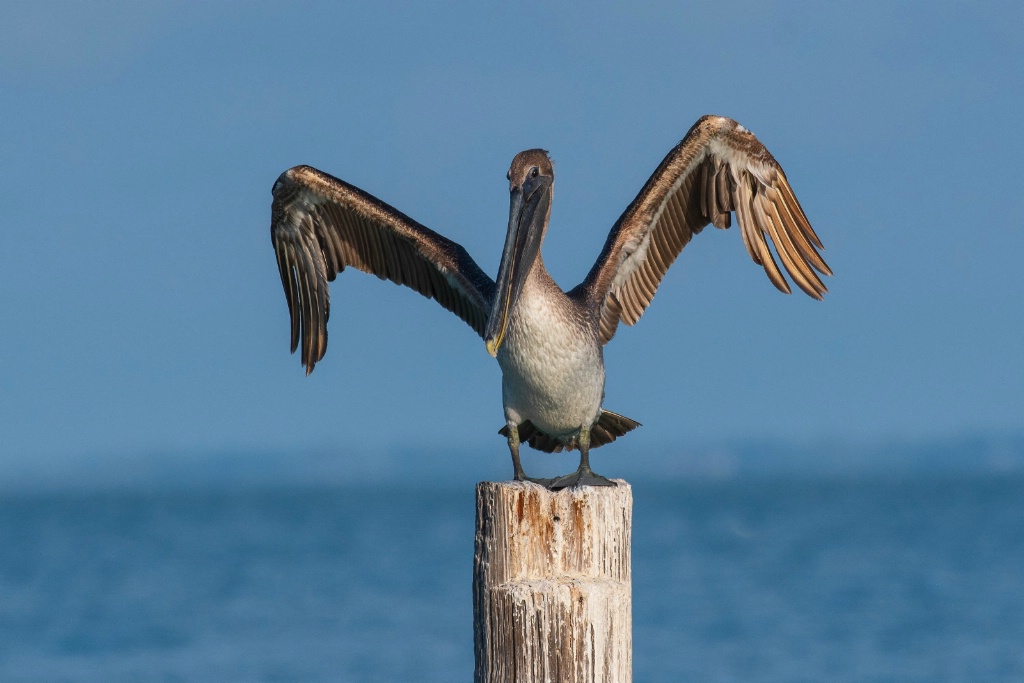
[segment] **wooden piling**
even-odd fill
[[[631,549],[632,488],[621,479],[616,487],[585,487],[552,492],[536,484],[522,482],[478,483],[473,592],[474,607],[475,683],[628,683],[632,680]]]

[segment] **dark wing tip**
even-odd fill
[[[326,324],[330,305],[324,258],[312,224],[312,220],[300,202],[293,201],[301,190],[301,183],[296,183],[293,172],[304,167],[297,167],[284,172],[273,185],[271,234],[281,280],[289,310],[290,328],[290,349],[293,354],[301,348],[300,359],[308,376],[326,351]]]

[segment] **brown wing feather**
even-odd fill
[[[817,250],[823,248],[796,198],[781,167],[758,139],[736,122],[724,117],[706,116],[697,121],[681,142],[668,154],[611,231],[599,258],[586,278],[570,295],[600,310],[600,330],[604,344],[613,337],[620,321],[634,325],[649,305],[665,273],[689,241],[709,223],[723,229],[731,226],[731,212],[736,214],[743,242],[753,261],[763,267],[771,282],[785,294],[791,291],[765,238],[769,238],[789,277],[805,292],[818,300],[828,291],[816,273],[833,274]]]
[[[290,314],[292,353],[301,345],[301,360],[308,374],[325,354],[327,343],[327,324],[330,308],[328,283],[348,266],[409,287],[429,298],[433,298],[470,325],[482,337],[495,284],[460,245],[424,227],[387,204],[345,182],[305,165],[283,172],[273,187],[271,235]]]

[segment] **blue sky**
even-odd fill
[[[666,153],[702,113],[729,115],[754,131],[782,163],[836,271],[824,303],[778,294],[745,253],[738,232],[707,230],[685,249],[638,326],[622,329],[607,349],[607,408],[640,420],[645,427],[612,447],[624,459],[705,442],[763,438],[821,442],[945,438],[967,433],[1020,433],[1024,428],[1024,205],[1019,158],[1024,148],[1024,4],[1007,3],[643,3],[581,10],[567,5],[450,3],[74,4],[25,2],[8,7],[0,31],[0,213],[5,239],[0,255],[2,457],[9,463],[83,463],[106,455],[171,458],[219,452],[323,453],[364,464],[410,450],[476,449],[493,460],[494,477],[507,474],[498,367],[469,328],[439,306],[403,289],[351,271],[333,284],[329,353],[309,379],[289,351],[287,313],[269,238],[270,187],[281,170],[305,162],[350,181],[462,244],[492,276],[501,252],[508,198],[504,175],[514,153],[535,146],[549,149],[556,163],[556,194],[544,260],[566,289],[583,278],[615,220]]]

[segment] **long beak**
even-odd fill
[[[519,296],[528,274],[539,252],[547,220],[551,194],[551,179],[542,177],[525,188],[514,188],[511,193],[509,222],[507,235],[496,283],[497,287],[485,331],[485,344],[490,355],[495,356],[504,340],[511,310]]]

